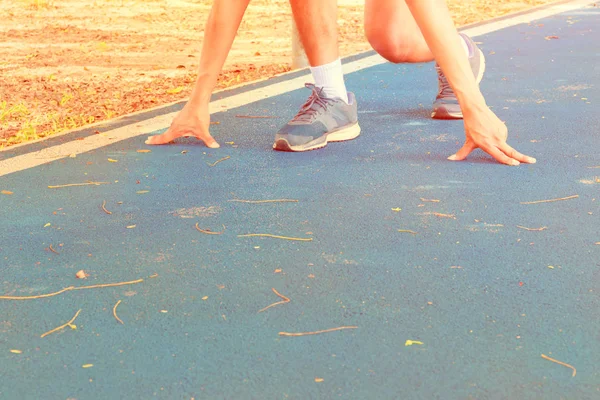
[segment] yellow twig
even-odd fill
[[[517,228],[523,229],[529,231],[542,231],[547,229],[547,227],[545,226],[538,228],[530,228],[522,226],[517,225]]]
[[[107,209],[105,208],[106,202],[104,199],[103,202],[101,206],[102,210],[107,214],[112,214],[112,212],[107,210]]]
[[[96,185],[96,186],[104,184],[109,184],[109,182],[93,182],[89,181],[91,182],[81,183],[70,184],[58,185],[48,186],[48,188],[52,189],[69,187],[78,186]]]
[[[445,218],[456,219],[455,215],[453,214],[448,214],[436,212],[427,212],[420,215],[431,215],[436,216],[441,218]]]
[[[127,285],[135,284],[143,282],[144,279],[138,279],[138,280],[123,282],[104,284],[93,285],[87,286],[75,287],[74,286],[72,290],[78,290],[89,289],[98,288],[113,287]]]
[[[75,329],[73,324],[72,326],[72,324],[75,320],[81,311],[81,309],[79,309],[76,313],[74,317],[68,322],[41,335],[40,337],[43,338],[46,336],[51,334],[64,328],[68,326],[74,328],[72,329]]]
[[[230,156],[225,156],[227,157],[224,157],[211,164],[212,163],[207,163],[207,165],[211,166],[209,167],[213,167],[215,166],[219,163],[228,159],[230,159]]]
[[[118,301],[113,308],[113,315],[118,322],[122,324],[124,324],[122,320],[117,316],[116,310],[118,306],[121,302],[121,300],[118,300]]]
[[[541,354],[541,357],[545,359],[553,362],[558,364],[569,368],[573,370],[572,377],[575,377],[576,375],[576,369],[571,365],[557,360],[547,356],[543,354]]]
[[[111,287],[135,284],[143,282],[143,279],[137,279],[139,280],[132,281],[115,283],[86,286],[77,287],[71,286],[63,289],[59,291],[53,293],[31,296],[0,296],[0,300],[28,300],[44,298],[55,296],[63,293],[68,291],[98,288]]]
[[[519,204],[536,204],[543,203],[554,202],[559,201],[572,199],[577,198],[580,196],[578,195],[573,195],[567,197],[551,199],[546,200],[542,200],[526,202],[522,202]]]
[[[60,254],[60,253],[56,251],[56,250],[52,248],[52,244],[49,245],[49,250],[54,253],[56,254]]]
[[[310,238],[300,238],[281,236],[269,234],[244,234],[242,235],[238,235],[238,237],[267,237],[280,239],[294,241],[311,241],[314,239]]]
[[[267,203],[286,202],[293,202],[297,203],[298,201],[299,200],[289,199],[282,199],[262,200],[243,200],[233,199],[227,201],[232,202],[238,202],[242,203],[259,204]]]
[[[283,300],[272,304],[258,311],[258,313],[262,312],[270,308],[280,304],[284,304],[290,302],[291,300],[285,296],[280,294],[275,288],[272,288],[272,291],[279,297],[283,299]]]
[[[399,229],[396,231],[401,232],[415,234],[417,234],[417,232],[411,230]]]
[[[219,235],[224,233],[225,229],[226,229],[224,225],[222,225],[223,227],[223,231],[217,232],[212,231],[203,229],[202,230],[199,226],[197,222],[195,226],[199,232],[212,235]]]
[[[426,202],[434,202],[436,203],[441,201],[437,199],[432,199],[420,198],[421,201]]]
[[[67,291],[73,290],[74,286],[70,286],[59,291],[52,293],[40,295],[30,296],[0,296],[0,300],[27,300],[45,298],[55,296]]]
[[[331,332],[340,330],[349,329],[356,329],[359,327],[355,326],[343,326],[341,327],[333,328],[319,331],[311,332],[289,333],[287,332],[279,332],[280,337],[281,336],[302,336],[319,334]]]

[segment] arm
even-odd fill
[[[201,140],[210,148],[216,148],[220,146],[209,133],[210,116],[209,111],[209,104],[212,93],[216,85],[219,74],[222,69],[242,19],[250,0],[215,0],[211,9],[205,28],[198,76],[188,102],[175,118],[166,132],[162,134],[149,137],[146,144],[166,144],[179,137],[186,136],[193,136]]]
[[[242,19],[250,0],[215,0],[206,24],[199,68],[198,76],[190,101],[196,105],[201,105],[208,104],[213,90],[216,85],[218,76],[222,69],[233,42]]]
[[[499,162],[510,165],[517,165],[521,162],[530,163],[535,163],[536,159],[521,154],[506,143],[508,133],[506,127],[488,107],[483,96],[480,91],[463,50],[451,17],[444,0],[405,0],[408,6],[436,60],[444,72],[456,95],[463,112],[466,137],[465,145],[454,155],[448,158],[452,160],[463,160],[476,148],[480,148],[490,154]]]

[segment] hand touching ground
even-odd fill
[[[479,109],[464,111],[464,122],[466,138],[465,144],[456,153],[447,159],[455,161],[464,160],[474,150],[479,148],[492,156],[499,162],[508,165],[516,166],[522,163],[535,163],[537,159],[522,154],[507,144],[508,130],[504,123],[486,106]]]
[[[148,137],[145,143],[152,145],[158,145],[167,144],[180,137],[187,137],[192,136],[204,142],[207,147],[212,148],[219,148],[219,145],[209,133],[210,117],[208,110],[208,105],[200,107],[200,112],[192,112],[189,102],[177,115],[174,119],[169,128],[165,133]]]

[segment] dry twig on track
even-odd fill
[[[572,369],[572,377],[575,377],[576,375],[576,369],[571,365],[557,360],[547,356],[543,354],[541,354],[541,357],[545,359],[553,362],[566,367]]]
[[[311,332],[303,332],[295,333],[283,332],[279,332],[280,337],[281,336],[294,336],[292,337],[302,336],[313,335],[325,333],[341,330],[350,329],[356,329],[359,327],[357,326],[341,326],[343,327],[332,328],[324,330],[317,331]]]
[[[72,329],[76,329],[76,326],[71,324],[75,321],[75,320],[81,311],[81,309],[79,309],[71,320],[64,324],[45,333],[40,336],[42,338],[60,330],[68,326],[72,328]]]
[[[290,302],[291,300],[285,296],[281,294],[274,288],[272,288],[272,291],[279,297],[283,299],[282,301],[279,301],[272,304],[258,311],[258,313],[262,312],[270,308],[280,304],[284,304]]]
[[[238,237],[267,237],[286,240],[293,241],[311,241],[314,239],[310,238],[302,238],[290,237],[275,235],[258,233],[260,234],[248,234],[238,235]]]
[[[534,201],[526,202],[522,202],[519,204],[536,204],[553,202],[567,200],[577,198],[580,196],[578,195],[574,195],[570,196],[559,198],[543,200]]]

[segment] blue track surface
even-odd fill
[[[140,153],[145,136],[0,178],[0,189],[14,191],[13,196],[0,195],[0,294],[21,296],[53,292],[65,287],[145,279],[137,285],[66,292],[52,298],[24,301],[0,300],[0,398],[5,399],[190,399],[600,399],[600,271],[600,182],[600,153],[600,91],[600,9],[589,8],[510,28],[478,38],[487,57],[488,71],[481,85],[489,103],[508,124],[512,146],[539,159],[536,165],[513,168],[498,165],[481,152],[461,164],[445,161],[463,142],[462,122],[428,119],[437,84],[432,66],[378,66],[346,76],[348,87],[358,95],[362,135],[353,142],[331,144],[323,150],[297,154],[272,152],[273,132],[294,114],[309,92],[300,90],[213,116],[212,132],[224,147],[212,151],[190,140]],[[278,337],[278,332],[312,331],[355,324],[359,329],[302,337]],[[236,236],[249,232],[315,238],[311,243]],[[46,189],[47,185],[88,181],[112,182],[101,186]],[[81,308],[76,327],[40,338],[41,334],[68,321]],[[228,199],[297,199],[299,203],[245,204]],[[271,287],[292,300],[259,314],[257,310],[279,300]],[[558,202],[526,205],[519,202],[576,195],[580,197]],[[569,369],[541,358],[542,353],[576,366],[577,376]],[[226,229],[223,235],[205,235],[194,229],[197,222],[201,228]],[[273,119],[239,120],[238,114],[278,116]],[[92,275],[84,283],[73,276],[81,268]],[[118,313],[125,325],[116,323],[111,310],[119,299]],[[424,345],[405,346],[406,340],[420,340]],[[206,165],[226,156],[232,157],[212,167]],[[546,228],[542,231],[525,231],[516,227]],[[99,209],[104,199],[111,216]],[[45,250],[51,243],[60,255]]]

